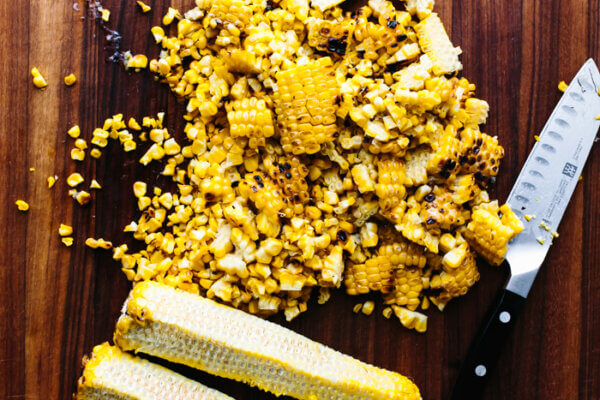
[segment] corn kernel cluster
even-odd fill
[[[127,245],[113,246],[114,258],[122,263],[122,270],[131,281],[156,280],[266,317],[281,310],[289,321],[305,310],[313,287],[320,287],[319,304],[329,299],[329,289],[344,285],[348,294],[383,293],[385,318],[395,314],[406,327],[425,332],[428,318],[416,310],[433,304],[442,310],[450,299],[464,294],[479,278],[474,252],[496,265],[502,260],[508,243],[523,227],[510,208],[491,202],[485,188],[496,176],[503,151],[496,138],[479,131],[488,114],[488,103],[474,97],[475,85],[456,75],[462,67],[458,57],[461,49],[453,47],[438,16],[432,11],[433,1],[404,1],[398,10],[387,0],[373,0],[353,14],[333,6],[340,1],[302,2],[298,1],[196,0],[196,7],[183,14],[172,7],[151,33],[162,50],[158,59],[149,60],[143,55],[126,57],[128,68],[148,68],[178,96],[186,100],[185,143],[178,143],[163,125],[163,115],[143,118],[142,123],[116,114],[93,132],[91,143],[99,158],[109,139],[119,140],[125,151],[135,151],[139,142],[151,141],[139,159],[143,165],[161,161],[164,175],[172,177],[178,188],[173,194],[137,181],[132,188],[142,216],[124,228],[147,246],[142,251],[130,252]],[[370,315],[376,306],[372,301],[357,305],[355,311]],[[87,246],[109,248],[110,242],[88,239]],[[87,147],[77,141],[74,154],[82,159]],[[83,179],[75,174],[66,181],[76,187]],[[68,133],[77,139],[80,130],[74,126]]]

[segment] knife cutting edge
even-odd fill
[[[509,196],[507,202],[525,225],[525,229],[510,243],[506,258],[510,268],[510,277],[473,342],[462,365],[451,399],[455,400],[476,399],[481,397],[489,374],[501,354],[502,346],[510,332],[555,236],[558,226],[573,193],[600,126],[600,120],[595,119],[600,112],[600,73],[593,60],[589,58],[578,72],[552,113],[523,167]]]

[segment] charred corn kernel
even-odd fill
[[[437,75],[444,75],[462,69],[462,65],[459,60],[459,56],[462,50],[453,46],[438,15],[434,13],[417,24],[415,28],[420,46],[429,57],[432,63],[432,70]]]
[[[72,246],[72,245],[74,241],[73,237],[63,237],[62,236],[61,241],[64,245],[68,247]]]
[[[115,343],[123,349],[140,351],[176,362],[180,362],[216,375],[254,384],[260,388],[278,395],[286,395],[301,399],[327,398],[346,399],[359,397],[363,399],[420,399],[419,389],[407,378],[399,374],[380,369],[346,356],[275,324],[214,302],[158,283],[144,282],[135,286],[124,308],[124,313],[118,321],[115,336]],[[266,346],[263,339],[265,335],[271,339]],[[241,329],[232,330],[230,326],[241,326]]]
[[[90,189],[100,189],[102,188],[100,184],[94,179],[93,178],[90,184]]]
[[[70,236],[73,232],[73,228],[70,226],[64,224],[60,224],[58,231],[59,235],[62,236]]]
[[[104,343],[95,346],[89,358],[84,358],[84,369],[81,377],[78,382],[77,393],[73,396],[75,400],[87,400],[110,397],[115,400],[159,398],[169,400],[184,398],[194,400],[224,400],[232,398],[173,372],[163,367],[137,357],[127,354],[115,346]]]
[[[564,82],[565,81],[561,81],[558,85],[558,90],[562,92],[565,92],[567,90],[568,86],[569,85]]]
[[[85,158],[85,151],[77,148],[73,148],[72,150],[71,148],[71,159],[78,161],[83,161]]]
[[[81,205],[84,205],[90,202],[91,198],[91,194],[86,191],[79,191],[73,196],[76,201]]]
[[[473,173],[478,180],[485,182],[498,173],[500,162],[504,155],[504,149],[498,143],[497,138],[488,135],[477,130],[466,129],[461,132],[461,162],[463,171]]]
[[[29,209],[30,208],[28,203],[22,200],[16,200],[15,203],[19,211],[27,212]]]
[[[72,127],[67,131],[68,135],[72,137],[73,138],[78,138],[80,135],[80,129],[78,125],[75,125]]]
[[[146,55],[140,54],[136,54],[138,55],[131,56],[127,59],[126,57],[126,65],[125,63],[126,68],[133,68],[137,70],[140,69],[146,68],[148,64],[148,60]]]
[[[100,7],[101,18],[103,22],[108,22],[110,18],[110,14],[111,14],[109,10],[105,8]]]
[[[333,64],[330,58],[325,57],[304,65],[278,72],[276,76],[278,89],[273,95],[276,106],[275,111],[280,129],[281,136],[280,141],[284,151],[295,154],[313,154],[320,150],[322,144],[333,141],[336,130],[335,121],[336,106],[335,100],[340,90],[334,77]]]
[[[361,312],[366,315],[371,315],[375,307],[375,303],[373,301],[369,300],[370,301],[366,301],[362,306]]]
[[[58,179],[58,176],[56,175],[52,176],[49,176],[47,179],[47,186],[48,188],[52,188],[55,184]]]
[[[70,86],[74,85],[76,82],[76,76],[72,73],[64,77],[64,81],[65,85]]]
[[[67,184],[71,187],[75,187],[82,183],[84,180],[84,178],[78,173],[71,173],[67,178]]]
[[[94,148],[90,150],[90,156],[97,159],[101,157],[102,153],[99,149],[95,148]]]
[[[136,3],[137,3],[143,13],[145,13],[151,10],[151,7],[143,2],[138,0]]]
[[[508,248],[508,243],[515,236],[523,230],[523,226],[521,222],[511,209],[507,207],[503,210],[502,220],[498,215],[497,205],[495,210],[491,207],[478,206],[473,209],[471,220],[468,224],[464,232],[464,236],[472,247],[491,264],[496,265],[500,265]]]
[[[41,89],[46,87],[48,85],[47,82],[36,67],[35,67],[31,69],[31,74],[33,78],[33,82],[36,87]]]

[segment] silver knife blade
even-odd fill
[[[510,243],[506,258],[511,268],[511,277],[507,285],[507,289],[524,297],[528,294],[537,273],[548,251],[576,185],[597,134],[600,123],[596,118],[600,113],[600,74],[593,60],[589,59],[577,73],[555,108],[527,159],[508,198],[507,202],[524,223],[525,229]],[[525,215],[536,217],[527,221]]]

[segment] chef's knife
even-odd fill
[[[593,60],[589,59],[576,75],[554,110],[527,159],[508,198],[507,202],[524,223],[525,229],[510,243],[506,258],[510,268],[510,279],[498,297],[479,333],[474,340],[461,368],[451,399],[456,400],[479,399],[482,395],[487,377],[500,356],[503,344],[509,335],[556,233],[560,221],[565,211],[597,134],[600,123],[596,118],[600,113],[600,74]]]

